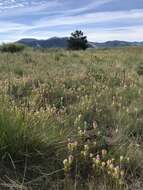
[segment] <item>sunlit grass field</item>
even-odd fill
[[[35,50],[27,49],[20,53],[0,53],[0,159],[0,189],[19,190],[120,190],[124,189],[139,190],[143,189],[143,48],[137,47],[129,48],[92,50],[82,51],[52,50]]]

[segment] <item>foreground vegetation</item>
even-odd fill
[[[52,50],[26,50],[20,53],[0,53],[0,156],[0,189],[47,190],[59,190],[63,189],[68,190],[78,189],[93,190],[120,190],[124,189],[141,190],[143,185],[143,125],[143,48],[125,48],[121,49],[97,50],[78,51]]]

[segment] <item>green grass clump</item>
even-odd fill
[[[143,158],[143,116],[143,87],[141,69],[141,64],[143,60],[143,48],[134,48],[95,50],[80,51],[76,52],[61,50],[35,50],[30,49],[20,53],[0,53],[0,150],[1,160],[0,183],[1,189],[18,189],[47,190],[45,189],[58,190],[63,189],[67,190],[74,189],[95,190],[101,189],[105,190],[132,189],[142,189],[143,167],[142,156]]]

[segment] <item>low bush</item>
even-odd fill
[[[143,63],[141,63],[137,66],[137,70],[136,68],[138,75],[143,75]]]
[[[23,51],[25,48],[25,46],[21,44],[11,43],[7,44],[5,44],[1,45],[0,50],[1,52],[5,52],[14,53]]]

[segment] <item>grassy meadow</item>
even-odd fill
[[[132,48],[88,50],[86,51],[48,50],[37,50],[27,49],[22,52],[16,53],[0,53],[0,189],[17,190],[139,190],[143,189],[143,48],[137,47]]]

